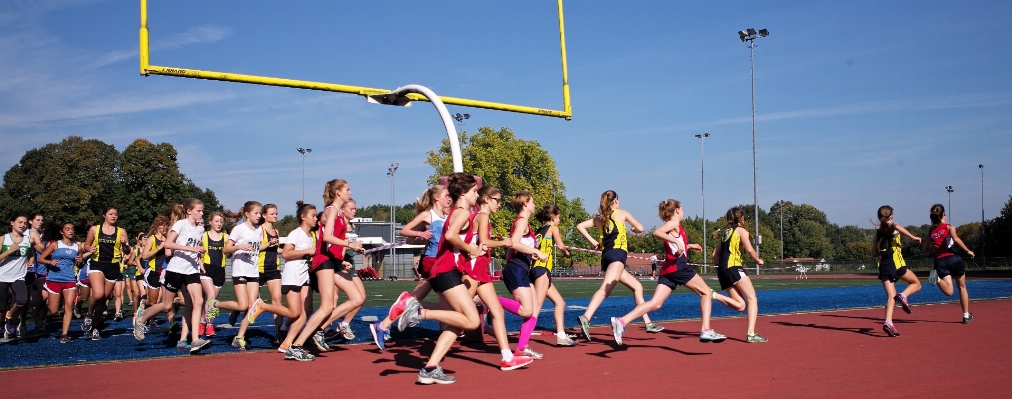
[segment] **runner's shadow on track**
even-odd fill
[[[607,344],[611,349],[599,352],[591,352],[587,354],[590,355],[605,358],[610,358],[609,354],[614,353],[627,351],[630,348],[655,348],[674,352],[688,356],[710,355],[713,353],[705,352],[689,352],[665,346],[657,345],[619,345],[613,342]]]
[[[685,332],[673,330],[666,329],[660,332],[669,335],[669,338],[677,340],[684,338],[698,338],[698,333]]]
[[[894,319],[893,322],[895,324],[908,324],[922,322],[932,323],[949,324],[963,324],[959,321],[945,321],[929,320],[911,319],[901,320]],[[880,322],[883,319],[872,317],[853,316],[837,315],[832,315],[826,314],[820,316],[827,317],[848,318],[855,319],[859,319],[876,321]]]
[[[832,330],[856,333],[873,337],[889,337],[885,334],[877,334],[871,332],[876,331],[872,328],[867,328],[863,327],[859,328],[843,327],[835,327],[819,325],[812,323],[806,324],[802,324],[778,321],[771,323],[791,327],[803,327],[827,330]]]

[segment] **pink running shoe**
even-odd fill
[[[390,320],[397,320],[403,313],[406,307],[408,301],[413,298],[410,292],[402,292],[395,302],[389,310],[388,316]]]

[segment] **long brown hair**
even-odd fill
[[[452,200],[455,202],[473,187],[477,185],[477,181],[473,175],[460,172],[456,172],[449,176],[448,185],[448,190]]]
[[[415,213],[420,214],[428,211],[435,207],[436,203],[436,196],[440,195],[443,191],[447,190],[447,186],[436,185],[426,189],[422,194],[422,196],[416,200]]]
[[[611,190],[606,190],[601,196],[599,208],[598,220],[601,226],[606,226],[610,220],[613,209],[614,202],[618,197],[615,191]]]
[[[510,206],[518,213],[522,211],[526,203],[532,199],[532,196],[529,190],[521,190],[513,195],[509,202]]]
[[[559,207],[554,204],[546,204],[536,213],[535,218],[537,220],[542,224],[546,224],[551,221],[552,217],[559,215],[561,215],[561,211]]]
[[[886,238],[891,237],[896,228],[889,222],[889,218],[893,215],[894,209],[890,206],[884,205],[878,208],[877,215],[878,222],[877,225],[878,231],[880,238],[884,237]]]
[[[933,229],[937,227],[942,223],[942,219],[945,215],[945,207],[941,204],[935,204],[931,207],[930,212],[931,228]]]
[[[725,215],[725,221],[723,226],[713,232],[712,235],[713,238],[717,238],[720,231],[732,227],[742,227],[739,222],[741,220],[744,218],[744,214],[742,210],[738,207],[734,207],[729,209]]]
[[[335,196],[334,192],[348,185],[347,181],[343,179],[334,179],[325,183],[325,187],[323,195],[324,202],[324,206],[328,206],[334,202]]]
[[[681,208],[681,202],[673,199],[669,199],[659,203],[658,210],[660,219],[664,222],[668,222],[678,209]]]
[[[477,205],[483,205],[487,203],[492,197],[497,195],[501,193],[499,189],[491,185],[487,185],[478,190],[478,198],[476,202]]]

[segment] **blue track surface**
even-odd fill
[[[75,340],[67,344],[59,344],[58,333],[44,337],[29,337],[0,345],[0,369],[77,364],[188,355],[174,348],[179,335],[149,334],[144,342],[138,342],[133,338],[129,318],[121,322],[110,322],[102,334],[103,340],[97,341],[84,340],[78,319],[71,324],[71,335]],[[758,291],[760,314],[775,314],[846,309],[881,306],[884,300],[883,289],[877,285],[851,287],[774,290]],[[685,294],[679,290],[666,301],[664,308],[650,315],[656,321],[699,318],[698,296]],[[967,283],[972,299],[993,299],[1012,297],[1012,280],[975,280]],[[273,350],[272,342],[273,326],[271,316],[267,314],[260,317],[247,333],[247,340],[251,350]],[[610,317],[623,315],[634,307],[632,297],[616,297],[607,299],[597,312],[591,324],[606,324]],[[371,342],[368,323],[359,320],[364,316],[384,317],[388,308],[371,307],[362,309],[352,326],[357,338],[350,343]],[[237,329],[220,328],[212,339],[213,345],[209,353],[238,352],[229,345]],[[951,302],[956,297],[946,297],[935,287],[924,285],[921,291],[909,298],[911,303]],[[394,338],[411,338],[435,336],[436,322],[426,321],[404,333],[394,332]],[[574,327],[576,316],[581,315],[590,298],[571,298],[567,300],[566,321],[569,327]],[[554,330],[553,305],[548,301],[539,318],[539,327]],[[741,316],[714,302],[713,317]],[[508,314],[507,326],[510,331],[518,331],[520,319]],[[59,329],[59,323],[49,323],[48,330],[52,332]],[[224,324],[227,315],[220,315],[216,322]],[[648,291],[653,291],[652,285],[646,283]],[[905,316],[900,312],[898,318]]]

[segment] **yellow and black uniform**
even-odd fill
[[[215,240],[210,239],[209,232],[205,231],[202,236],[201,244],[205,251],[202,256],[202,261],[204,268],[204,273],[201,273],[201,279],[209,279],[215,287],[221,288],[226,280],[225,271],[226,256],[223,251],[227,235],[223,233],[219,233],[219,239]]]
[[[902,253],[902,243],[899,231],[893,231],[891,237],[885,235],[880,231],[876,231],[876,239],[878,244],[879,256],[878,267],[879,265],[879,280],[886,281],[896,282],[905,274],[907,269]]]
[[[92,245],[95,251],[91,258],[89,274],[103,272],[104,279],[110,282],[114,282],[120,279],[121,275],[121,261],[123,257],[122,246],[123,229],[116,227],[114,234],[104,234],[101,224],[96,229],[96,233]]]
[[[737,227],[732,227],[724,230],[720,233],[720,250],[718,254],[718,279],[721,286],[721,290],[727,290],[747,275],[744,270],[743,263],[743,250],[740,237],[737,231]]]
[[[150,246],[147,250],[156,250],[154,256],[147,260],[144,269],[144,284],[151,289],[157,289],[161,287],[161,274],[165,267],[165,250],[157,250],[162,244],[163,240],[160,240],[155,236],[153,234]]]
[[[616,262],[621,262],[624,266],[627,260],[628,253],[627,234],[626,228],[624,223],[617,223],[612,217],[615,211],[613,210],[606,223],[600,227],[600,244],[602,248],[601,265],[602,271],[606,271],[610,264]]]
[[[258,258],[259,284],[264,285],[268,281],[281,279],[282,275],[279,268],[279,260],[278,245],[279,233],[275,228],[273,234],[269,233],[266,228],[263,228],[263,239],[262,237],[260,248],[264,249],[262,253]],[[276,242],[273,246],[269,245],[272,239]]]
[[[552,235],[548,234],[551,225],[545,225],[538,230],[535,235],[535,248],[549,257],[544,261],[533,258],[533,262],[530,271],[530,280],[533,282],[544,275],[548,276],[550,286],[552,277],[551,273],[553,266],[553,255],[554,239]]]

